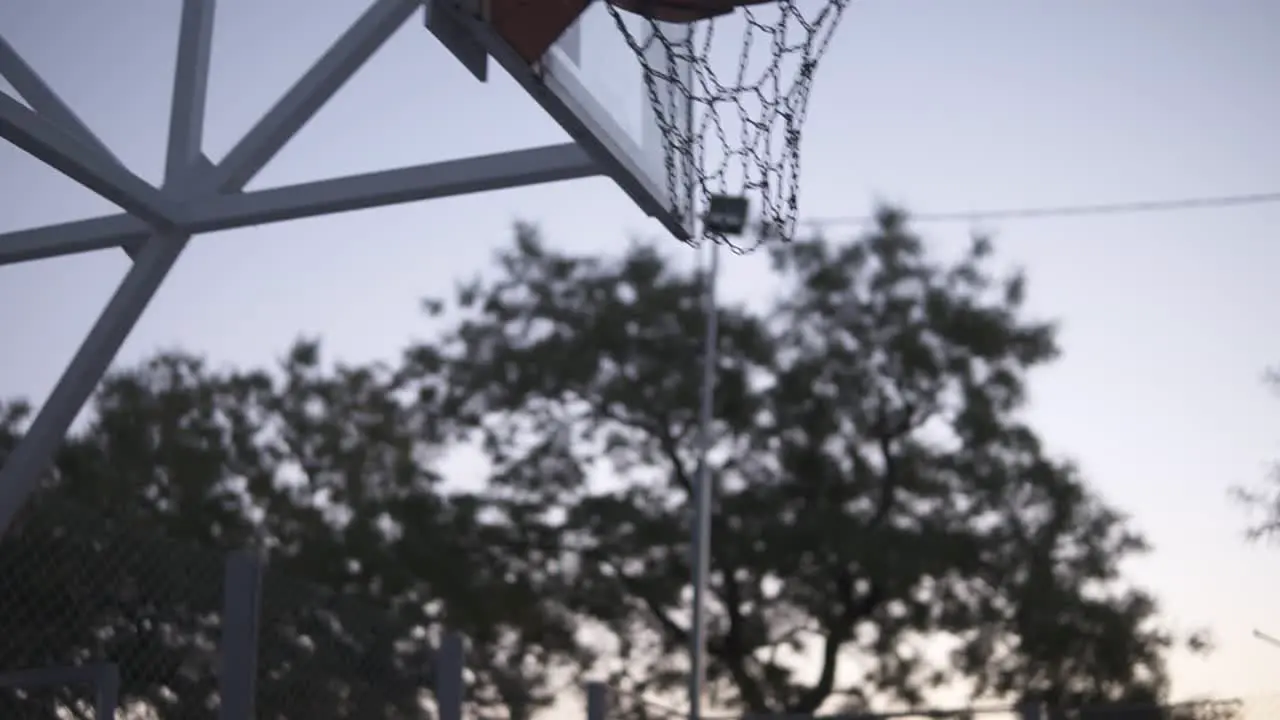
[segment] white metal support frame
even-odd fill
[[[201,150],[215,0],[183,0],[164,182],[158,189],[129,171],[1,36],[0,71],[32,109],[0,93],[0,137],[120,206],[126,213],[0,234],[0,265],[115,247],[125,248],[134,262],[85,339],[26,434],[0,470],[0,537],[4,534],[50,464],[57,447],[192,236],[203,233],[436,198],[601,175],[601,164],[574,142],[248,192],[242,189],[422,4],[421,0],[376,0],[217,164],[210,163]]]

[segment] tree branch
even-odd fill
[[[809,714],[814,713],[833,691],[842,647],[852,638],[853,629],[859,621],[868,616],[883,602],[885,594],[883,584],[874,577],[869,578],[869,591],[860,597],[856,597],[856,585],[852,574],[845,564],[837,562],[835,567],[837,595],[841,600],[843,611],[828,622],[823,646],[821,670],[818,680],[803,696],[795,708],[788,708],[790,712]],[[901,482],[900,470],[892,445],[893,441],[912,428],[914,421],[914,413],[909,407],[901,421],[891,428],[885,418],[881,417],[877,430],[877,443],[884,466],[883,481],[876,506],[867,524],[868,530],[874,532],[883,527],[896,502],[898,490]]]
[[[671,463],[676,480],[686,492],[693,494],[693,480],[685,467],[682,459],[679,454],[679,447],[675,437],[671,433],[669,423],[662,422],[655,424],[654,433],[657,437],[661,449]]]
[[[688,631],[673,620],[656,600],[646,593],[640,592],[634,579],[625,574],[614,564],[608,561],[601,563],[610,568],[628,593],[639,599],[673,641],[679,642],[688,641]]]
[[[824,639],[821,671],[817,681],[801,698],[795,707],[787,709],[789,713],[814,714],[834,690],[841,649],[851,639],[857,622],[868,616],[883,602],[885,594],[881,583],[872,580],[866,593],[860,597],[856,597],[856,587],[852,573],[846,567],[838,571],[836,594],[841,600],[842,612],[828,624],[828,631]]]
[[[770,710],[759,682],[748,670],[747,661],[750,656],[750,649],[744,647],[742,631],[746,621],[741,611],[741,589],[734,575],[737,568],[730,567],[723,570],[723,600],[728,618],[728,626],[720,652],[715,652],[733,677],[748,711],[754,713],[766,713]]]

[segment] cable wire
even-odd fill
[[[1280,203],[1280,191],[1148,201],[1140,201],[1094,204],[1048,206],[965,211],[910,213],[911,221],[936,223],[1099,216],[1178,212],[1191,210],[1253,206]],[[821,228],[844,225],[863,225],[875,222],[874,215],[858,216],[839,216],[824,218],[814,218],[799,221],[801,225],[811,228]]]

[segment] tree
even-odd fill
[[[1156,699],[1166,691],[1164,652],[1178,640],[1157,626],[1155,599],[1121,582],[1119,563],[1147,548],[1120,513],[1097,498],[1071,463],[1051,457],[1018,412],[1026,400],[1025,375],[1058,355],[1053,325],[1025,317],[1025,278],[992,274],[990,243],[981,238],[956,262],[934,260],[898,210],[883,210],[873,231],[851,243],[804,240],[777,249],[773,256],[781,291],[764,312],[721,306],[717,311],[720,331],[712,465],[715,496],[709,679],[720,700],[751,712],[809,713],[837,706],[854,711],[881,697],[918,705],[929,689],[957,680],[971,683],[975,693],[1022,697],[1062,706]],[[450,417],[473,426],[494,464],[488,492],[515,544],[506,550],[563,576],[564,607],[588,620],[593,646],[619,658],[608,670],[627,691],[673,692],[683,685],[688,602],[687,511],[694,480],[699,347],[703,332],[700,278],[679,272],[653,249],[636,244],[617,260],[554,253],[531,226],[522,226],[493,273],[461,288],[458,321],[446,346]],[[957,650],[943,662],[926,656],[926,643],[950,637]]]
[[[480,708],[504,706],[518,719],[551,701],[556,672],[576,651],[569,621],[546,611],[537,586],[501,574],[503,560],[486,550],[503,532],[479,522],[483,504],[476,496],[442,492],[432,464],[448,437],[435,405],[431,357],[420,348],[406,363],[328,367],[314,342],[299,342],[276,371],[214,371],[197,357],[171,352],[111,375],[94,399],[90,424],[65,443],[42,492],[3,541],[0,568],[7,582],[0,628],[0,663],[7,669],[113,659],[122,665],[122,693],[128,703],[150,705],[166,716],[170,708],[211,705],[216,693],[214,668],[224,551],[254,544],[269,551],[271,564],[264,588],[258,709],[259,718],[418,718],[422,694],[431,687],[430,639],[444,625],[468,634]],[[0,462],[16,444],[28,413],[25,404],[0,404]],[[32,699],[23,717],[52,717],[70,695]]]
[[[1276,464],[1263,482],[1255,487],[1236,486],[1231,489],[1231,496],[1252,514],[1253,520],[1245,531],[1250,541],[1273,540],[1280,535],[1280,464]],[[1264,376],[1264,382],[1274,392],[1280,392],[1280,368],[1274,368],[1267,371]]]
[[[623,690],[624,710],[639,720],[650,716],[634,692],[671,693],[684,682],[688,608],[687,509],[695,475],[702,282],[639,244],[614,259],[552,253],[526,225],[489,275],[461,288],[444,336],[412,347],[393,362],[338,366],[324,361],[317,342],[296,342],[277,368],[224,371],[184,352],[166,353],[111,375],[94,399],[88,424],[64,443],[39,495],[0,545],[0,663],[8,669],[108,659],[122,663],[124,698],[166,714],[213,703],[222,553],[253,544],[269,551],[258,692],[261,718],[415,717],[429,680],[432,637],[446,626],[471,639],[472,696],[481,710],[526,720],[585,672],[604,672]],[[1164,651],[1179,640],[1159,627],[1155,600],[1123,582],[1117,567],[1146,546],[1120,514],[1093,495],[1071,463],[1049,456],[1021,416],[1027,374],[1057,355],[1053,326],[1025,316],[1021,276],[996,277],[985,240],[953,263],[931,258],[900,212],[886,210],[873,233],[844,245],[809,239],[776,250],[778,294],[763,310],[721,306],[712,474],[716,491],[709,673],[721,701],[749,711],[861,710],[884,699],[918,706],[931,686],[965,680],[976,692],[1073,708],[1106,701],[1155,702],[1165,694]],[[475,438],[491,463],[481,488],[447,488],[435,462],[441,452]],[[30,414],[22,404],[0,404],[0,463],[15,445]],[[51,720],[65,693],[5,713]],[[926,653],[941,641],[955,648],[946,660]]]

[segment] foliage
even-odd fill
[[[721,701],[755,712],[811,713],[835,703],[854,710],[881,696],[916,705],[928,690],[956,680],[969,680],[977,693],[1021,696],[1063,705],[1158,698],[1166,689],[1163,655],[1176,639],[1155,626],[1156,601],[1120,583],[1119,562],[1147,548],[1120,514],[1092,495],[1072,464],[1047,456],[1035,432],[1019,419],[1027,372],[1052,360],[1058,352],[1053,325],[1025,318],[1023,276],[996,277],[990,270],[991,244],[979,237],[962,259],[937,262],[897,211],[885,210],[873,233],[839,246],[816,239],[780,247],[773,255],[781,292],[763,312],[721,306],[712,476],[716,495],[708,672]],[[507,519],[528,539],[518,552],[556,557],[573,590],[565,604],[591,621],[601,650],[621,657],[614,679],[635,691],[672,692],[683,682],[686,635],[688,510],[694,479],[701,284],[647,247],[634,247],[617,262],[555,253],[523,226],[514,248],[500,256],[498,275],[463,288],[464,317],[445,352],[451,360],[450,416],[475,425],[495,466],[489,488],[513,510]],[[945,659],[928,658],[924,645],[940,636],[952,637],[955,650]]]
[[[414,360],[415,381],[400,369],[379,365],[324,368],[316,343],[300,342],[276,372],[216,372],[192,356],[173,352],[109,377],[94,400],[92,424],[66,442],[48,482],[57,488],[31,507],[0,553],[8,598],[16,598],[17,612],[1,613],[0,654],[8,668],[69,664],[88,657],[117,659],[122,663],[124,696],[162,709],[175,703],[207,707],[214,696],[215,612],[221,601],[221,551],[254,544],[270,551],[271,569],[264,587],[259,718],[415,717],[430,668],[428,638],[445,623],[466,633],[474,646],[470,665],[478,674],[476,701],[530,711],[553,697],[550,673],[576,652],[568,620],[545,612],[540,587],[499,575],[504,560],[486,553],[491,537],[504,531],[480,523],[481,502],[473,496],[441,494],[432,464],[443,438],[422,353]],[[26,410],[5,405],[0,452],[12,447]],[[54,575],[40,569],[45,562],[61,571]]]
[[[0,614],[0,658],[6,666],[57,664],[102,657],[151,663],[150,671],[125,673],[124,695],[157,708],[211,705],[221,552],[253,544],[269,550],[259,708],[261,718],[413,717],[429,679],[431,638],[445,625],[467,634],[480,707],[524,720],[589,671],[605,675],[623,690],[621,711],[647,717],[629,698],[675,694],[683,686],[687,640],[689,499],[698,475],[698,372],[704,326],[702,279],[640,244],[611,259],[549,250],[532,227],[523,226],[490,273],[460,288],[442,337],[410,347],[396,362],[336,366],[323,361],[318,343],[301,341],[271,370],[219,370],[186,353],[166,353],[109,377],[93,401],[90,423],[61,448],[43,494],[4,542],[0,570],[23,611]],[[709,471],[715,490],[708,673],[719,702],[754,712],[858,711],[882,700],[917,706],[941,684],[968,682],[974,693],[1068,705],[1159,700],[1167,688],[1163,655],[1180,640],[1158,627],[1155,599],[1123,583],[1119,567],[1147,547],[1121,514],[1094,496],[1072,463],[1050,456],[1022,416],[1028,374],[1058,356],[1054,326],[1026,315],[1024,277],[993,273],[990,243],[980,238],[956,261],[933,258],[899,211],[884,210],[868,235],[840,245],[815,238],[776,249],[773,256],[778,292],[754,307],[719,306],[718,369]],[[489,463],[476,478],[440,477],[439,457],[473,440]],[[23,406],[0,404],[0,460],[13,447],[27,417]],[[33,558],[52,563],[59,571],[33,572]],[[188,550],[157,551],[159,536]]]
[[[1232,488],[1231,493],[1235,500],[1251,513],[1254,519],[1246,530],[1247,537],[1252,541],[1265,540],[1273,540],[1280,536],[1280,464],[1273,467],[1263,483],[1254,487],[1238,486]],[[1265,384],[1274,392],[1280,392],[1280,368],[1268,370],[1264,377]]]

